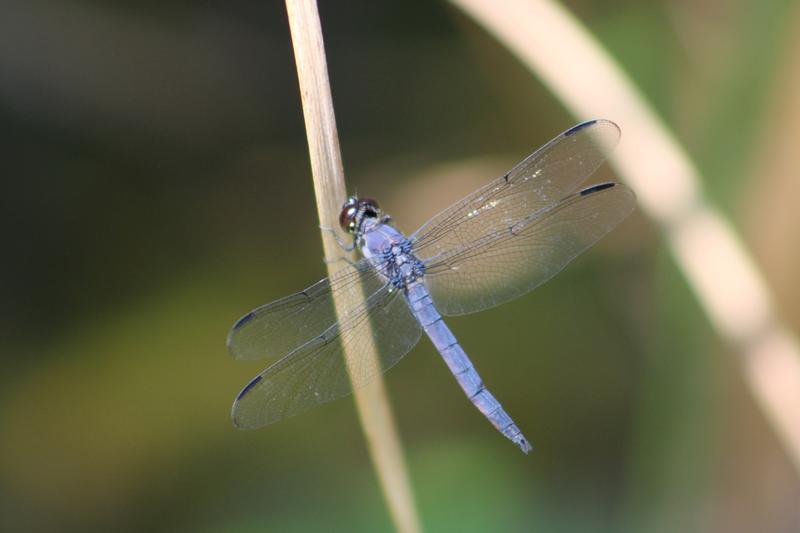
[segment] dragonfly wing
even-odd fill
[[[632,212],[635,205],[635,196],[628,187],[617,183],[605,183],[589,187],[566,197],[554,205],[514,223],[469,241],[442,254],[426,266],[425,282],[437,308],[442,314],[453,315],[470,313],[495,306],[527,293],[559,272],[572,260],[604,236]]]
[[[539,211],[550,207],[577,190],[581,183],[599,167],[616,145],[620,136],[619,127],[609,120],[594,120],[579,124],[556,137],[515,166],[512,170],[462,199],[435,216],[412,235],[415,255],[423,261],[431,261],[440,255],[481,240],[486,236],[510,227]]]
[[[327,330],[279,360],[253,379],[238,395],[233,405],[232,414],[234,425],[241,428],[256,428],[270,424],[346,395],[397,363],[419,341],[421,329],[400,292],[387,283]],[[372,346],[379,356],[377,361],[370,356]],[[349,363],[345,358],[344,345],[348,347]]]
[[[300,292],[259,307],[240,318],[230,330],[227,341],[229,350],[235,358],[243,360],[268,359],[277,360],[330,329],[336,323],[337,318],[333,303],[333,292],[339,292],[345,301],[359,302],[365,296],[380,289],[386,282],[367,260],[362,260],[354,265],[349,265],[330,278],[326,278]]]

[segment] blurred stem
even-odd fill
[[[324,227],[337,228],[339,211],[346,198],[343,170],[330,88],[320,21],[315,0],[287,0],[286,3],[302,99],[313,180],[320,223]],[[416,532],[420,529],[402,449],[385,389],[379,370],[380,364],[373,344],[370,353],[359,353],[360,365],[366,359],[376,366],[375,377],[367,386],[354,390],[354,397],[359,417],[390,514],[397,530],[403,532]],[[329,233],[322,230],[325,258],[334,259],[341,257],[344,253]],[[328,262],[328,272],[331,277],[339,270],[348,266],[344,261]],[[334,302],[338,315],[350,302],[343,301],[343,296],[334,294]],[[356,354],[345,342],[345,355],[349,369]]]
[[[665,233],[673,256],[710,321],[722,338],[742,355],[740,368],[756,402],[764,414],[798,473],[800,469],[800,350],[796,336],[780,320],[766,283],[728,220],[709,203],[702,190],[702,179],[697,168],[618,64],[569,12],[553,0],[506,0],[501,5],[491,0],[450,0],[512,52],[537,76],[572,113],[582,119],[599,116],[611,118],[619,123],[625,133],[623,141],[611,159],[618,172],[635,189],[641,207]]]

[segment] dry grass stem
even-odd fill
[[[286,0],[300,87],[315,191],[320,224],[326,227],[337,227],[339,211],[346,197],[343,170],[328,75],[320,21],[315,0]],[[399,532],[416,532],[420,529],[402,449],[382,379],[377,376],[369,385],[353,391],[359,417],[392,519]],[[329,233],[322,231],[325,257],[332,260],[344,254]],[[343,301],[344,296],[334,294],[337,315],[353,302]],[[371,354],[359,354],[359,364],[363,366],[365,356],[379,367],[379,360],[373,345]],[[329,276],[339,269],[347,266],[345,262],[328,263]],[[353,368],[354,354],[345,342],[345,351],[349,368]],[[373,372],[380,377],[377,367]]]

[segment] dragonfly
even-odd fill
[[[351,197],[343,204],[339,219],[341,228],[353,241],[336,240],[346,250],[358,249],[362,258],[302,291],[257,308],[235,322],[226,340],[231,355],[240,360],[266,359],[271,363],[242,389],[233,402],[232,419],[235,427],[249,429],[265,426],[346,395],[393,366],[416,345],[424,331],[471,402],[497,430],[527,454],[533,447],[489,389],[443,318],[485,310],[526,294],[561,271],[568,263],[616,227],[635,208],[635,194],[622,183],[607,182],[581,187],[618,143],[621,129],[610,120],[589,120],[563,132],[502,175],[432,217],[409,237],[400,232],[374,199]],[[347,303],[342,310],[334,305],[334,298]]]

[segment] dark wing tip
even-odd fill
[[[249,382],[237,395],[233,403],[231,411],[231,417],[234,427],[238,429],[247,429],[251,426],[241,424],[237,417],[237,409],[239,406],[239,402],[263,379],[263,375],[258,375]]]
[[[593,126],[595,131],[614,132],[614,140],[608,139],[609,148],[613,148],[621,135],[621,128],[614,122],[607,119],[594,119],[582,122],[565,131],[560,137],[568,137]],[[600,138],[599,136],[598,140],[602,139],[602,133]]]
[[[582,196],[587,196],[591,194],[617,186],[619,184],[612,182],[608,182],[606,183],[602,183],[591,186],[581,190],[579,194]]]
[[[256,311],[251,311],[237,320],[232,327],[228,334],[226,341],[226,345],[230,354],[235,358],[240,358],[240,355],[234,345],[234,338],[237,332],[241,330],[245,325],[253,319],[256,315]]]
[[[253,318],[254,318],[256,313],[253,310],[237,320],[233,326],[231,331],[235,331],[241,328]]]
[[[597,118],[592,120],[589,120],[578,124],[569,129],[563,133],[563,136],[570,136],[585,128],[590,126],[598,122]]]
[[[239,402],[244,396],[248,394],[250,390],[262,380],[263,376],[259,375],[250,381],[240,392],[237,396],[235,402]]]

